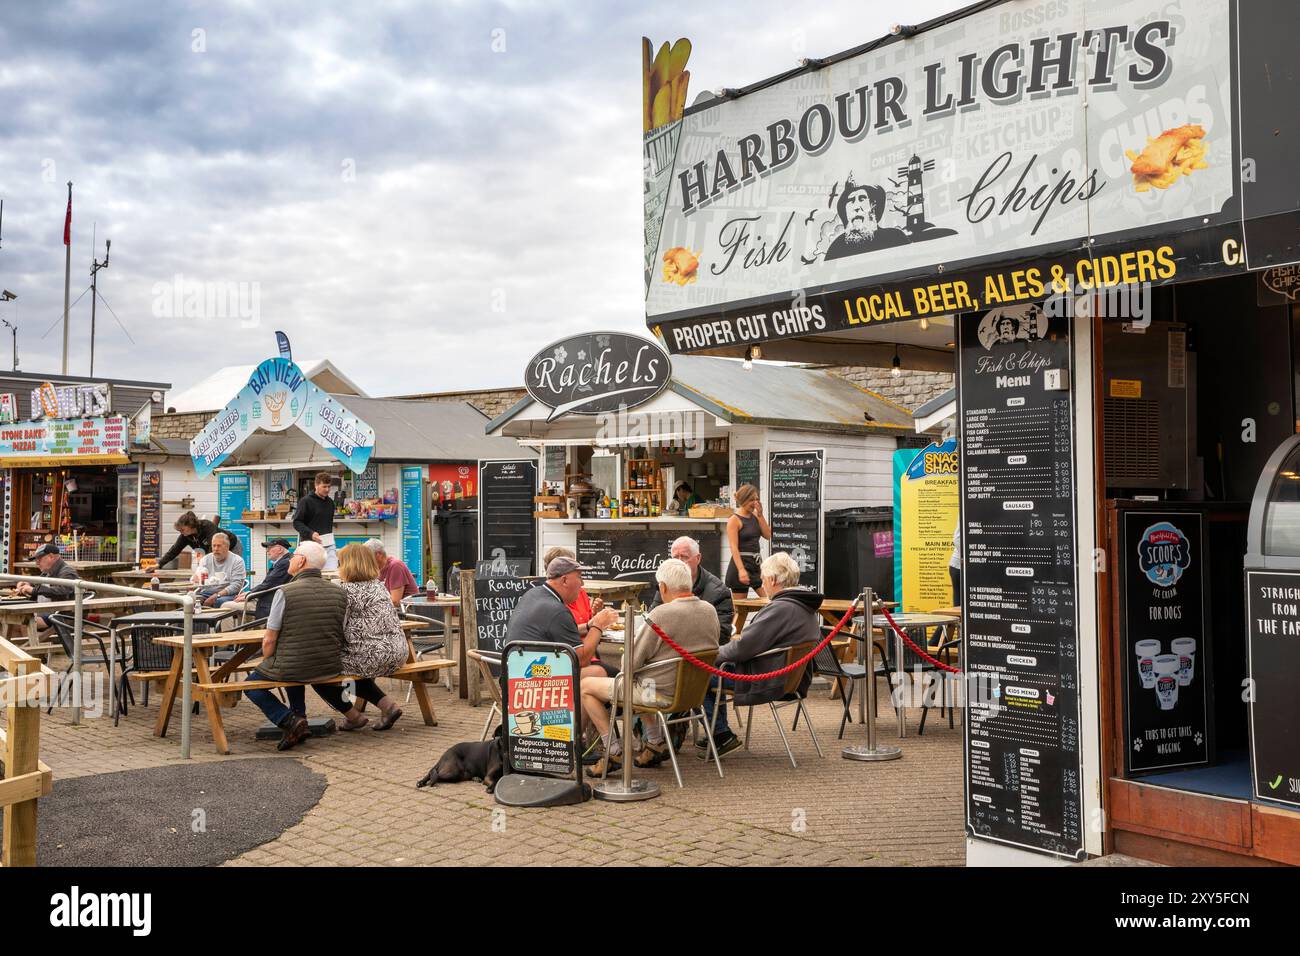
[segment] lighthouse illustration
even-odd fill
[[[897,168],[897,176],[906,178],[907,191],[905,212],[906,218],[905,230],[910,234],[915,234],[923,230],[929,225],[925,220],[923,173],[933,171],[935,164],[934,159],[923,161],[915,153],[910,159],[907,166]]]

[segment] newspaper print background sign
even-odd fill
[[[797,293],[854,285],[1015,253],[1076,248],[1090,236],[1170,232],[1161,225],[1196,218],[1197,227],[1239,217],[1233,144],[1229,0],[1177,0],[1156,6],[1144,0],[1004,4],[684,117],[660,231],[647,227],[647,238],[658,236],[646,312],[650,319],[716,311],[720,305],[790,296],[754,340],[821,330],[827,318],[804,306]],[[978,289],[969,301],[953,303],[957,311],[980,308]]]

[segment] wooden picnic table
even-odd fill
[[[460,595],[439,593],[431,602],[426,596],[413,597],[402,602],[402,610],[417,615],[435,610],[443,610],[443,626],[444,648],[449,658],[456,661],[455,675],[461,699],[468,699],[468,686],[466,648],[460,613]]]
[[[113,582],[127,586],[134,586],[147,587],[155,576],[159,578],[160,582],[188,582],[193,573],[192,569],[157,569],[141,570],[130,568],[130,569],[114,572],[112,576]]]
[[[0,628],[20,631],[25,628],[29,647],[38,644],[35,616],[63,612],[72,613],[76,606],[74,600],[44,602],[28,601],[17,603],[0,603]],[[161,599],[139,596],[119,596],[88,598],[83,601],[83,608],[86,613],[106,614],[110,615],[138,608],[147,608],[164,603]]]
[[[734,639],[740,635],[749,614],[758,610],[770,603],[769,598],[744,598],[733,601],[736,614],[736,622],[732,638]],[[837,624],[853,604],[853,600],[828,598],[823,600],[819,612],[825,621],[833,626]],[[883,602],[891,610],[898,605],[894,602]],[[881,602],[876,602],[877,606],[881,606]]]
[[[584,579],[583,587],[591,598],[601,598],[608,607],[613,601],[628,601],[637,600],[647,585],[643,581],[613,580],[596,580]]]
[[[82,561],[65,559],[65,563],[77,571],[78,576],[84,580],[109,582],[113,575],[132,568],[132,562],[111,561]],[[34,571],[39,575],[39,567],[35,561],[28,560],[15,563],[14,568],[26,571]]]
[[[249,658],[260,651],[266,630],[253,630],[220,632],[191,638],[194,685],[227,683]],[[155,723],[154,736],[165,737],[176,700],[183,690],[182,672],[184,636],[162,636],[153,639],[154,643],[172,648],[174,652],[165,682],[159,714]],[[221,712],[222,708],[217,695],[200,691],[193,698],[202,705],[214,737],[214,745],[220,754],[229,754],[230,750]],[[436,726],[437,721],[424,681],[417,679],[412,681],[414,693],[426,726]],[[214,649],[234,646],[238,649],[232,658],[213,670],[209,666],[210,655]],[[423,626],[420,621],[402,622],[402,629],[407,634],[408,664],[416,663],[415,651],[409,633]],[[230,707],[238,701],[239,695],[235,693]]]

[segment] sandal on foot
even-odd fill
[[[401,718],[403,711],[399,708],[393,708],[390,712],[384,713],[374,727],[375,731],[380,732],[388,730]]]
[[[369,725],[369,718],[362,716],[355,724],[345,718],[338,725],[339,729],[343,731],[354,731],[359,730]]]

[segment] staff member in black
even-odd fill
[[[169,550],[158,561],[158,567],[167,567],[187,547],[197,550],[201,550],[206,554],[211,552],[211,537],[221,529],[217,523],[207,519],[199,519],[192,510],[180,515],[173,526],[179,535]],[[241,546],[237,535],[229,535],[231,553],[239,554]]]
[[[335,505],[331,493],[333,476],[327,472],[319,472],[314,479],[314,493],[306,496],[300,501],[293,515],[293,525],[302,540],[312,540],[320,543],[322,536],[332,534]]]

